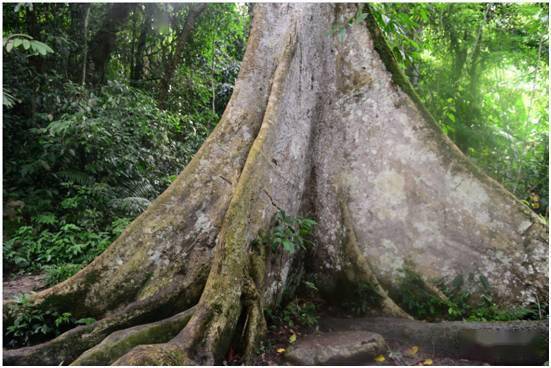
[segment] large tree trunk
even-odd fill
[[[485,275],[502,304],[519,304],[548,299],[546,227],[539,218],[492,179],[482,173],[442,134],[398,68],[371,15],[366,23],[347,26],[344,42],[330,31],[335,23],[345,21],[357,11],[353,5],[311,4],[265,4],[255,6],[251,35],[235,90],[220,123],[176,181],[97,259],[72,278],[34,296],[34,303],[70,312],[76,317],[96,317],[97,323],[75,329],[41,345],[4,352],[4,364],[166,364],[219,363],[236,335],[241,337],[245,356],[249,358],[265,327],[262,308],[280,303],[284,289],[295,284],[304,264],[300,251],[292,255],[253,246],[259,232],[269,228],[277,211],[314,216],[318,223],[308,271],[314,272],[324,293],[329,296],[343,280],[351,284],[369,281],[380,296],[383,314],[408,316],[389,296],[399,272],[407,264],[423,276],[428,288],[438,294],[429,280],[471,273]],[[3,319],[13,318],[9,303]]]

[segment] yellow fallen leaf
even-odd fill
[[[297,335],[296,334],[292,334],[289,338],[289,343],[293,344],[294,343],[295,343],[297,339]]]
[[[279,348],[275,351],[278,353],[282,353],[286,351],[286,349],[284,348]]]
[[[419,350],[418,346],[414,346],[410,347],[410,348],[406,350],[406,353],[409,355],[416,355]]]
[[[384,355],[378,355],[373,359],[377,362],[384,362],[385,360],[385,359]]]
[[[421,363],[424,365],[432,365],[433,363],[432,359],[428,358],[430,359],[426,359]]]

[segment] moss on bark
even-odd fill
[[[412,240],[420,240],[417,248],[429,249],[439,219],[421,219],[429,234],[406,228],[406,220],[418,214],[401,211],[422,202],[420,185],[413,194],[406,189],[406,174],[413,176],[405,163],[386,160],[395,166],[389,168],[376,161],[382,156],[359,149],[379,143],[373,141],[384,117],[385,134],[403,128],[401,123],[424,127],[425,120],[432,129],[430,134],[395,135],[407,152],[413,141],[430,148],[439,147],[426,171],[444,172],[427,196],[434,202],[450,194],[446,170],[467,173],[472,187],[465,188],[466,196],[480,189],[499,205],[492,222],[480,220],[469,208],[443,224],[453,241],[447,249],[454,252],[453,243],[468,249],[474,239],[461,233],[462,226],[473,225],[482,232],[480,244],[491,267],[503,266],[499,252],[506,250],[517,258],[526,253],[529,265],[541,266],[546,256],[544,224],[501,187],[481,173],[444,137],[397,67],[371,15],[368,19],[369,30],[357,25],[348,33],[364,46],[372,41],[377,54],[342,44],[328,34],[336,16],[334,4],[269,4],[255,6],[253,29],[236,88],[220,123],[182,174],[99,258],[69,280],[34,296],[35,304],[54,305],[77,316],[96,317],[99,322],[72,330],[45,344],[4,352],[4,364],[44,364],[106,362],[118,365],[180,365],[221,363],[234,338],[242,342],[244,357],[249,360],[266,328],[262,308],[280,301],[285,289],[298,282],[301,272],[296,254],[272,262],[275,252],[250,248],[258,233],[270,226],[273,215],[281,208],[291,215],[298,213],[312,190],[316,189],[315,201],[310,203],[323,227],[318,233],[313,253],[320,256],[325,276],[330,280],[343,276],[351,287],[366,285],[379,297],[382,311],[393,316],[409,317],[386,293],[391,280],[381,278],[381,268],[394,261],[384,253],[376,260],[371,251],[383,245],[371,234],[382,229],[395,237],[383,250],[402,252]],[[524,278],[529,267],[510,263],[511,285],[519,279],[544,291],[547,280],[535,271]],[[513,213],[501,222],[520,229],[502,236],[503,245],[493,241],[500,227],[494,224],[507,207]],[[379,58],[384,62],[397,89],[388,88],[390,79]],[[368,212],[374,204],[384,204],[377,214]],[[434,252],[438,261],[447,261],[445,253]],[[192,313],[175,314],[197,304]],[[395,106],[397,95],[406,107]],[[345,5],[345,11],[354,11],[354,5]],[[512,290],[506,282],[502,290]]]

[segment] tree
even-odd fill
[[[244,356],[250,358],[265,329],[263,307],[277,305],[305,271],[314,274],[323,293],[329,296],[344,285],[370,284],[384,314],[410,317],[390,296],[400,269],[406,266],[420,275],[426,289],[441,297],[430,282],[434,277],[452,278],[462,274],[477,274],[494,287],[498,303],[518,305],[548,298],[546,227],[539,217],[477,168],[444,136],[399,69],[370,12],[362,13],[354,5],[310,4],[265,4],[256,6],[249,42],[234,92],[219,124],[175,182],[100,256],[69,280],[32,296],[33,305],[67,311],[77,318],[94,317],[98,322],[73,329],[46,343],[4,352],[4,364],[183,364],[220,362],[233,340],[239,340]],[[307,254],[266,247],[257,239],[271,227],[281,210],[290,215],[305,213],[317,219],[313,246]],[[13,304],[6,304],[4,322],[14,318]]]
[[[143,7],[143,21],[139,37],[137,43],[135,55],[132,54],[134,62],[131,66],[130,80],[134,85],[138,84],[141,80],[143,76],[144,62],[144,56],[147,38],[147,37],[151,30],[152,14],[155,9],[155,5],[151,4],[145,4]]]
[[[82,75],[81,84],[85,86],[86,78],[87,57],[88,51],[88,30],[90,10],[90,4],[82,4],[83,11],[84,15],[82,31],[83,39],[83,56],[82,71]]]
[[[165,63],[164,70],[160,83],[159,101],[161,106],[165,107],[168,93],[170,88],[170,84],[179,61],[183,56],[184,49],[193,32],[196,23],[202,12],[207,8],[207,4],[189,4],[187,7],[187,13],[184,24],[181,30],[177,32],[175,50],[168,58],[167,62]]]
[[[398,4],[374,4],[376,18],[397,58],[412,82],[417,82],[416,88],[424,103],[448,136],[471,158],[519,198],[528,200],[533,187],[540,198],[547,198],[547,180],[536,168],[541,163],[546,166],[547,158],[544,154],[547,137],[547,99],[546,92],[535,94],[543,104],[529,103],[532,89],[523,90],[522,86],[535,80],[534,76],[547,68],[547,56],[539,58],[539,44],[547,45],[548,13],[547,4],[536,4],[525,7],[514,4],[462,4],[458,6],[432,3],[413,6]],[[452,78],[454,67],[461,52],[453,49],[450,37],[454,35],[464,35],[460,41],[467,55],[466,63],[459,79]],[[546,200],[533,201],[533,209],[542,214],[546,211]],[[532,139],[542,143],[535,146],[531,143]],[[534,162],[531,157],[546,157]],[[418,79],[410,70],[418,70]],[[505,115],[509,111],[514,111],[510,117]],[[519,55],[527,62],[520,62]],[[504,77],[512,73],[516,77]],[[529,124],[520,123],[525,119]],[[526,107],[521,101],[527,101]]]
[[[92,76],[96,78],[95,84],[100,84],[104,82],[105,78],[105,70],[110,56],[115,44],[117,31],[123,26],[135,4],[114,3],[110,5],[104,20],[99,30],[94,36],[90,42],[90,58],[93,64],[93,71]]]

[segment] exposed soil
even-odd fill
[[[491,364],[485,362],[474,360],[456,358],[437,355],[434,349],[421,348],[406,341],[402,341],[395,339],[387,339],[387,350],[383,356],[385,361],[366,361],[361,365],[372,366],[420,366],[424,365],[443,366],[487,366]],[[288,340],[294,333],[298,341],[305,336],[318,333],[319,328],[311,328],[309,329],[298,326],[290,327],[284,325],[282,326],[270,326],[267,337],[262,346],[256,359],[253,363],[255,365],[293,365],[286,361],[284,357],[285,351],[292,345]],[[317,300],[319,309],[318,314],[320,321],[333,318],[343,318],[351,319],[355,317],[340,308],[331,306]],[[224,364],[233,365],[241,364],[239,357],[232,356],[233,360],[227,360]],[[382,360],[380,356],[378,360]]]
[[[384,356],[384,361],[380,362],[374,360],[365,362],[361,365],[372,366],[420,366],[424,365],[445,366],[487,366],[490,364],[482,362],[471,360],[436,356],[433,351],[423,351],[419,348],[414,355],[412,353],[415,349],[411,346],[396,342],[392,342],[387,345],[388,349]],[[316,329],[309,332],[302,332],[282,328],[270,331],[264,345],[263,350],[252,364],[257,365],[267,365],[271,366],[278,365],[293,365],[284,359],[284,355],[285,351],[278,352],[278,349],[286,349],[290,346],[289,337],[295,332],[297,336],[297,340],[309,334],[316,334]],[[225,363],[228,364],[235,364],[239,362],[236,360]]]
[[[387,339],[387,350],[382,357],[378,355],[377,360],[366,361],[361,365],[372,366],[420,366],[424,365],[445,366],[460,366],[469,365],[486,366],[490,364],[479,361],[438,356],[434,350],[419,347],[406,342],[394,339]],[[286,351],[293,343],[309,335],[316,335],[319,331],[319,327],[307,328],[300,326],[270,325],[266,339],[259,349],[258,354],[253,362],[254,365],[293,365],[285,360],[284,355]],[[3,281],[3,294],[4,300],[11,299],[18,295],[40,290],[44,288],[46,283],[46,275],[41,273],[36,275],[12,275]],[[339,308],[334,308],[323,303],[319,303],[321,307],[319,314],[320,320],[337,317],[344,318],[354,318]],[[223,365],[242,365],[242,357],[231,348],[225,360]]]
[[[36,291],[42,289],[46,286],[46,274],[38,274],[36,275],[11,275],[7,276],[7,278],[3,280],[3,300],[12,299],[18,295],[28,293],[32,291]]]

